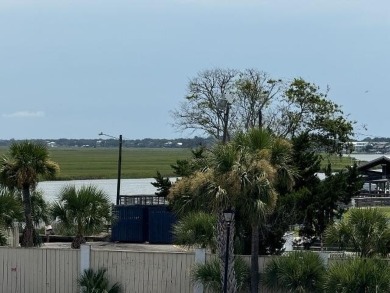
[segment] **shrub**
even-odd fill
[[[275,258],[267,265],[264,274],[264,281],[267,287],[273,289],[291,292],[321,292],[322,281],[325,273],[325,265],[318,253],[303,251],[290,252],[286,255]]]
[[[222,290],[220,270],[220,261],[216,258],[204,264],[196,264],[192,270],[192,281],[202,283],[206,289],[212,292],[221,292]],[[249,285],[249,281],[250,271],[249,267],[242,258],[236,256],[234,266],[237,282],[238,291],[247,289]]]
[[[91,269],[84,270],[84,271],[80,278],[77,280],[78,284],[81,288],[81,293],[117,293],[121,292],[120,284],[116,283],[109,288],[109,282],[107,277],[105,276],[106,270],[105,268],[101,268],[96,272]]]
[[[344,261],[340,261],[330,266],[324,280],[324,288],[325,292],[333,293],[342,292],[360,293],[373,292],[377,293],[382,292],[390,292],[390,281],[389,277],[390,273],[390,269],[387,260],[369,259],[356,258]]]

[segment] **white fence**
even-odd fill
[[[0,292],[5,293],[52,293],[56,292],[63,293],[70,293],[77,292],[76,280],[79,273],[79,251],[68,249],[45,249],[33,248],[29,249],[17,248],[0,248]]]
[[[163,253],[97,250],[92,249],[90,257],[90,268],[95,269],[103,267],[107,269],[107,276],[111,282],[120,282],[124,292],[159,292],[163,293],[174,292],[193,292],[193,286],[190,279],[190,270],[194,262],[194,253]],[[80,250],[64,249],[30,248],[11,248],[1,247],[0,252],[0,293],[79,293],[76,282],[80,272]]]
[[[194,285],[191,281],[190,271],[195,262],[195,252],[177,253],[153,252],[140,252],[94,249],[88,250],[88,258],[78,250],[59,248],[18,248],[0,247],[0,293],[74,293],[79,292],[76,281],[81,271],[80,267],[87,259],[87,266],[93,269],[107,268],[107,276],[112,283],[117,282],[121,284],[123,292],[140,293],[176,293],[194,292]],[[259,257],[259,266],[261,273],[266,264],[272,257]],[[260,292],[272,292],[262,288]],[[250,257],[243,257],[249,263]],[[210,259],[211,255],[206,255],[206,259]]]
[[[194,263],[194,253],[176,253],[146,252],[113,251],[91,250],[91,269],[107,268],[107,275],[112,282],[120,282],[124,292],[132,292],[136,293],[151,292],[165,293],[176,292],[193,292],[190,276],[190,270]]]

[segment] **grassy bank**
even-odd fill
[[[61,170],[56,179],[62,180],[77,179],[110,179],[117,178],[118,148],[68,148],[64,149],[58,148],[49,149],[51,158],[59,164]],[[151,149],[145,148],[123,148],[122,153],[122,178],[149,178],[155,176],[157,169],[164,176],[174,176],[170,165],[175,164],[176,160],[181,159],[189,158],[191,154],[189,149],[161,148]],[[0,155],[6,154],[7,148],[0,148]]]
[[[327,156],[329,155],[323,154],[323,159],[321,163],[321,169],[325,169],[329,163],[331,163],[333,172],[334,171],[338,171],[346,168],[346,166],[350,166],[353,165],[354,161],[354,158],[350,157],[341,157],[337,155]]]
[[[118,148],[49,148],[51,158],[60,165],[61,170],[57,180],[82,179],[112,179],[117,178]],[[164,176],[174,176],[170,165],[175,164],[176,160],[189,158],[191,155],[190,149],[170,148],[123,148],[122,153],[122,178],[148,178],[155,177],[157,169]],[[333,170],[337,171],[344,168],[348,165],[351,165],[351,158],[334,156],[328,157],[324,157],[321,168],[325,168],[329,161],[331,162]],[[7,148],[0,148],[0,157],[6,153]]]

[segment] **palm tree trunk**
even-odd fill
[[[252,224],[251,248],[251,293],[258,293],[259,273],[258,257],[259,255],[259,225],[255,224]]]
[[[84,239],[83,235],[79,234],[77,235],[76,235],[71,244],[71,248],[75,249],[79,249],[81,245],[81,244],[85,244],[86,242],[85,237]]]
[[[86,241],[83,235],[83,225],[81,220],[80,217],[77,221],[77,234],[73,240],[71,246],[71,248],[75,249],[79,249],[81,245],[86,243]]]
[[[221,283],[223,289],[225,280],[225,262],[227,238],[227,226],[224,220],[222,211],[218,214],[217,225],[217,252],[220,262],[220,267]],[[234,269],[234,248],[233,241],[235,232],[234,217],[230,225],[229,245],[228,256],[228,261],[227,284],[227,293],[237,293],[237,282]]]
[[[34,230],[32,214],[31,200],[30,189],[29,185],[25,185],[22,190],[23,202],[24,207],[25,223],[26,225],[24,229],[23,234],[21,245],[23,247],[33,247],[34,245]]]

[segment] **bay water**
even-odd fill
[[[84,185],[93,185],[105,191],[109,196],[111,202],[115,203],[116,199],[117,185],[117,179],[95,179],[93,180],[80,180],[58,181],[43,181],[38,183],[37,189],[43,192],[44,197],[47,201],[52,202],[56,200],[60,193],[62,188],[68,185],[74,185],[77,189]],[[154,178],[143,178],[139,179],[121,179],[121,186],[120,195],[153,195],[158,190],[150,183],[155,182]],[[370,161],[385,155],[390,158],[390,154],[350,154],[352,155],[347,155],[348,157],[354,158],[358,161]],[[171,181],[175,182],[175,178],[171,178]]]
[[[94,180],[80,180],[58,181],[43,181],[38,183],[37,190],[42,191],[45,199],[49,202],[55,201],[58,197],[62,189],[63,188],[68,185],[74,185],[77,189],[85,185],[93,185],[107,193],[111,202],[115,203],[116,199],[117,187],[117,179],[98,179]],[[155,182],[154,178],[144,178],[140,179],[121,179],[121,186],[120,195],[153,195],[158,189],[152,185],[151,182]]]

